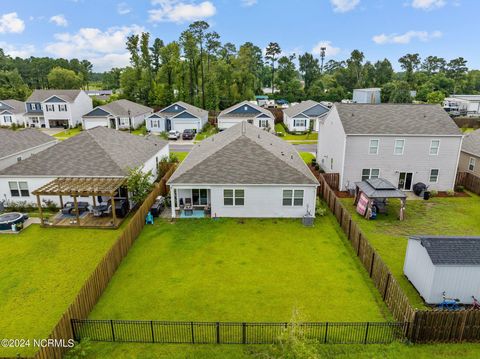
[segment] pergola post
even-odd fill
[[[79,226],[80,225],[79,214],[77,198],[77,196],[73,196],[74,202],[74,207],[76,215],[76,219],[77,223],[75,223]]]
[[[176,201],[175,190],[171,185],[170,189],[171,197],[171,204],[172,214],[172,218],[175,218],[176,216]]]
[[[39,212],[41,224],[43,225],[44,224],[43,213],[40,199],[40,195],[37,194],[36,196],[37,200],[37,204]]]
[[[112,213],[113,221],[113,225],[116,226],[116,209],[114,196],[116,195],[112,194],[111,199]]]

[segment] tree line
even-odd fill
[[[453,93],[480,93],[480,71],[468,69],[466,60],[461,57],[449,60],[435,56],[429,56],[423,59],[417,54],[408,54],[397,59],[402,71],[396,72],[388,58],[371,63],[360,50],[354,50],[346,60],[328,60],[321,69],[318,58],[311,53],[285,55],[277,42],[270,42],[263,53],[261,48],[250,42],[237,46],[229,42],[222,42],[219,34],[211,30],[206,22],[198,21],[189,25],[176,41],[165,43],[161,38],[152,38],[148,32],[129,36],[125,45],[130,55],[130,65],[124,68],[114,68],[102,74],[92,73],[92,65],[88,60],[40,58],[32,57],[28,59],[12,58],[0,51],[0,98],[13,98],[24,99],[34,88],[87,88],[92,81],[100,81],[103,88],[116,90],[117,95],[112,98],[125,98],[154,107],[163,107],[177,100],[182,100],[209,110],[223,109],[243,100],[251,100],[266,87],[271,88],[274,94],[268,93],[271,97],[296,102],[306,99],[321,101],[339,101],[350,98],[354,88],[382,87],[382,102],[402,103],[415,101],[438,103],[446,96]],[[412,91],[417,93],[412,99]]]

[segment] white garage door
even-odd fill
[[[84,121],[84,129],[86,130],[94,128],[99,126],[108,127],[108,120],[103,118],[85,118]]]
[[[239,119],[230,119],[226,118],[228,119],[219,119],[218,121],[218,125],[219,129],[223,129],[221,130],[227,129],[241,122],[243,120]]]
[[[173,121],[172,128],[172,130],[176,130],[180,132],[181,134],[186,129],[192,129],[198,132],[202,129],[199,128],[198,120],[187,121],[183,120],[181,122],[179,121]]]

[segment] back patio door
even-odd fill
[[[206,205],[208,204],[208,190],[206,189],[192,189],[192,199],[193,205],[197,206]]]
[[[400,172],[399,174],[398,189],[408,191],[410,191],[412,187],[413,175],[413,173],[411,172]]]

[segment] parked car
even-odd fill
[[[193,140],[195,136],[195,131],[191,129],[185,129],[183,132],[182,139],[185,140]]]
[[[177,140],[179,139],[181,135],[179,131],[174,130],[170,130],[172,131],[169,131],[168,135],[168,139],[171,140]]]

